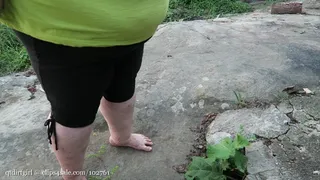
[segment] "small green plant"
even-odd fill
[[[119,167],[120,166],[116,166],[110,171],[110,175],[109,175],[104,179],[102,180],[107,180],[111,179],[112,176],[118,171]]]
[[[234,139],[228,137],[224,139],[219,143],[215,145],[208,145],[206,154],[208,158],[200,157],[193,157],[192,161],[188,167],[185,177],[188,180],[219,180],[236,179],[232,173],[237,173],[237,177],[244,178],[247,172],[247,164],[248,160],[246,156],[245,156],[243,152],[244,148],[250,145],[249,141],[243,136],[239,134],[237,134]]]
[[[92,157],[100,158],[104,153],[105,155],[106,149],[106,145],[102,145],[97,153],[91,154],[89,154],[85,157],[88,158],[94,158]]]
[[[245,99],[240,92],[233,91],[236,98],[236,103],[239,107],[243,107],[247,106],[247,102],[246,104]]]
[[[88,180],[110,180],[111,178],[117,170],[118,170],[119,166],[115,166],[111,171],[109,171],[107,176],[106,177],[90,176],[89,175]],[[87,159],[90,158],[97,158],[101,160],[101,156],[103,156],[106,152],[106,145],[101,145],[97,153],[92,154],[88,154],[86,157]]]

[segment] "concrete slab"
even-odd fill
[[[311,89],[319,85],[320,73],[319,59],[320,55],[320,41],[319,16],[288,15],[280,16],[261,13],[255,13],[247,15],[232,17],[227,21],[202,21],[171,23],[165,24],[160,26],[155,36],[147,43],[143,66],[137,80],[137,98],[135,131],[144,133],[152,138],[155,144],[153,152],[149,154],[121,148],[113,148],[105,143],[108,135],[108,130],[98,113],[94,132],[92,136],[88,154],[96,152],[101,145],[106,145],[106,154],[99,158],[89,158],[86,162],[87,169],[96,170],[110,170],[116,166],[120,166],[113,178],[119,180],[136,179],[142,180],[183,179],[182,175],[177,174],[172,168],[173,165],[184,163],[185,158],[192,146],[194,135],[188,128],[198,125],[204,113],[222,111],[221,104],[226,103],[233,107],[235,99],[233,91],[243,92],[248,100],[255,98],[269,100],[285,87],[294,84],[301,84]],[[5,101],[0,107],[0,179],[35,180],[45,179],[42,176],[14,176],[8,177],[5,172],[16,170],[43,170],[58,171],[59,167],[47,143],[44,121],[49,111],[49,107],[42,92],[36,92],[36,99],[28,100],[30,93],[25,89],[23,84],[13,85],[18,81],[11,76],[7,76],[10,80],[0,84],[1,93],[0,102]],[[23,82],[30,81],[21,76]],[[46,179],[60,179],[53,176]]]

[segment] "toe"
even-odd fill
[[[151,141],[147,141],[146,140],[145,145],[150,146],[154,145],[153,144]]]
[[[146,152],[152,151],[152,147],[148,146],[144,146],[144,148],[143,146],[141,150],[148,151]]]

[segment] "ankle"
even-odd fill
[[[112,136],[110,136],[109,141],[111,145],[122,145],[127,144],[130,140],[131,135],[127,136],[129,137],[119,137],[115,138]]]

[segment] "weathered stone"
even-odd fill
[[[274,171],[265,171],[267,172],[263,172],[259,174],[254,175],[250,175],[250,174],[247,176],[245,180],[284,180],[281,176],[277,175],[274,175]]]
[[[262,176],[262,174],[260,173],[269,172],[268,174],[271,174],[276,177],[279,175],[279,171],[274,158],[272,155],[272,153],[268,147],[263,144],[264,143],[260,141],[258,142],[252,143],[251,146],[247,147],[246,150],[246,155],[248,158],[248,165],[247,169],[249,174],[256,177]]]
[[[246,179],[244,180],[259,180],[254,176],[256,175],[249,175],[251,174],[247,175]]]
[[[206,140],[208,144],[213,144],[211,145],[217,144],[223,139],[229,137],[231,138],[231,134],[224,132],[218,132],[212,135],[213,136],[208,136]]]
[[[298,14],[302,13],[302,3],[294,2],[291,2],[287,3],[274,3],[271,8],[271,14]]]
[[[308,122],[306,121],[311,120],[310,116],[309,116],[302,110],[294,110],[292,116],[295,120],[301,123]]]
[[[295,97],[290,100],[290,101],[293,106],[295,110],[293,114],[297,114],[296,120],[299,121],[303,122],[309,119],[311,119],[320,120],[320,110],[319,112],[320,106],[320,97],[318,96],[302,96],[300,97]],[[305,115],[300,115],[303,114]]]
[[[259,109],[258,108],[250,109],[230,110],[223,113],[217,116],[215,120],[211,123],[208,129],[207,135],[207,139],[211,139],[211,136],[215,136],[214,134],[218,132],[226,132],[232,134],[234,134],[240,130],[241,124],[244,128],[246,133],[251,134],[255,134],[262,137],[269,138],[274,138],[279,136],[287,132],[289,127],[285,123],[291,120],[284,114],[279,111],[276,107],[272,105],[271,107],[265,110]]]
[[[305,135],[299,138],[300,139],[297,143],[292,142],[291,138],[295,136],[296,134],[300,134],[299,129],[294,129],[290,136],[285,140],[279,141],[275,140],[269,147],[272,151],[276,159],[277,164],[282,173],[283,179],[306,180],[306,179],[311,180],[318,180],[320,176],[315,176],[312,172],[319,169],[320,157],[319,153],[320,147],[319,137],[315,136],[311,136]]]
[[[271,150],[265,145],[264,146],[263,142],[259,141],[259,142],[252,143],[247,149],[246,147],[246,155],[248,158],[248,174],[249,174],[246,178],[246,180],[282,180],[281,177],[280,171],[276,163],[276,161],[272,154]]]
[[[293,111],[293,108],[291,104],[287,101],[281,103],[276,107],[280,110],[279,111],[285,114],[289,113]]]

